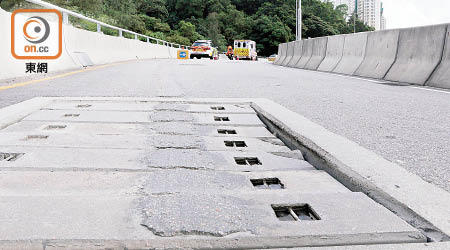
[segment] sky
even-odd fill
[[[381,0],[384,4],[384,15],[387,21],[387,28],[390,29],[410,27],[430,25],[444,23],[450,23],[450,0]]]

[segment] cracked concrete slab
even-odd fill
[[[249,173],[241,172],[194,171],[183,169],[175,169],[173,170],[157,170],[149,172],[133,172],[75,171],[14,171],[10,172],[0,171],[0,196],[109,196],[126,195],[130,196],[149,195],[157,195],[181,193],[224,193],[233,194],[237,192],[251,194],[266,193],[287,193],[291,192],[302,193],[346,193],[351,192],[324,172],[320,171],[277,171]],[[253,186],[251,180],[263,178],[279,178],[285,189],[260,189]]]
[[[40,121],[63,122],[88,122],[97,123],[101,122],[108,123],[141,123],[164,122],[183,122],[207,125],[219,125],[252,126],[264,126],[264,125],[255,114],[215,114],[193,113],[184,113],[169,111],[156,111],[142,112],[132,111],[128,112],[108,111],[94,111],[72,110],[40,110],[24,118],[25,121]],[[216,116],[219,119],[226,118],[230,121],[215,121]]]
[[[96,111],[177,111],[182,112],[205,113],[228,113],[255,114],[255,111],[251,108],[249,104],[224,104],[220,103],[202,104],[196,104],[185,102],[159,102],[137,101],[103,101],[88,100],[84,101],[55,101],[43,108],[46,110],[73,110]]]
[[[222,195],[208,194],[190,195],[169,194],[165,195],[136,197],[124,196],[62,197],[55,196],[49,197],[10,197],[6,196],[0,197],[0,210],[8,213],[0,213],[0,235],[8,240],[35,239],[106,239],[114,240],[153,239],[161,237],[180,236],[185,242],[201,240],[206,236],[219,237],[230,236],[241,239],[260,237],[270,237],[274,239],[295,238],[302,244],[316,240],[320,240],[325,243],[349,241],[356,241],[367,244],[376,243],[383,237],[391,239],[385,243],[406,242],[424,242],[423,237],[414,229],[363,195],[358,193],[301,195],[293,193],[288,195]],[[277,219],[270,204],[306,203],[311,205],[321,217],[321,221],[281,221]],[[168,242],[178,237],[171,237]],[[194,238],[184,238],[190,235]],[[375,222],[372,217],[378,218]]]
[[[155,234],[163,237],[186,235],[201,235],[224,236],[238,232],[258,236],[294,237],[307,235],[311,237],[324,237],[324,234],[335,235],[333,240],[343,239],[358,232],[361,242],[369,243],[380,235],[392,233],[406,242],[425,242],[424,236],[405,222],[394,216],[387,210],[360,193],[334,194],[316,194],[312,195],[291,193],[275,195],[254,195],[248,196],[239,194],[231,196],[205,193],[201,195],[185,195],[177,194],[152,198],[142,198],[138,206],[143,210],[143,219],[142,224]],[[316,221],[282,221],[277,218],[271,206],[277,204],[295,205],[307,203],[311,206],[321,219]],[[189,209],[178,209],[187,205],[189,203]],[[183,224],[178,223],[182,218]],[[378,218],[374,222],[373,217]]]
[[[165,169],[182,168],[196,170],[212,170],[245,171],[288,170],[315,170],[312,166],[305,161],[289,157],[278,156],[274,154],[265,152],[254,152],[210,151],[179,149],[146,150],[130,149],[117,149],[73,148],[24,147],[0,146],[0,152],[21,153],[25,154],[14,162],[0,162],[0,168],[7,169],[41,169],[72,170],[76,169],[93,170],[99,169],[111,171],[116,170],[144,170]],[[241,166],[236,164],[235,157],[256,157],[261,161],[261,165],[256,165],[252,166],[248,165]]]
[[[426,242],[425,236],[392,213],[363,194],[352,192],[325,172],[317,170],[303,158],[304,152],[291,149],[269,132],[248,101],[210,99],[206,100],[109,98],[46,98],[33,105],[34,111],[18,107],[12,110],[26,110],[21,117],[2,115],[12,119],[0,133],[0,152],[24,154],[11,161],[0,160],[0,248],[13,242],[20,246],[37,243],[45,249],[53,249],[66,246],[125,246],[129,249],[144,245],[148,248],[194,249],[207,247],[222,249],[261,248]],[[272,206],[300,207],[309,211],[302,215],[299,209],[290,221],[279,220]]]
[[[277,138],[268,131],[265,127],[257,126],[253,127],[227,126],[199,125],[187,123],[174,122],[150,123],[146,124],[120,123],[87,123],[79,122],[75,123],[69,122],[57,122],[22,121],[11,125],[2,130],[3,132],[42,133],[52,134],[57,133],[81,134],[114,135],[138,135],[161,134],[184,135],[194,135],[214,137],[218,136],[235,137]],[[218,130],[227,131],[231,131],[237,134],[220,134]],[[48,127],[53,125],[53,129]]]

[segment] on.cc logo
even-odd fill
[[[23,27],[23,32],[25,39],[29,42],[34,44],[38,44],[46,41],[48,38],[50,34],[50,26],[48,22],[43,18],[38,16],[34,16],[27,19]]]

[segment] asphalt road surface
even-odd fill
[[[255,62],[239,61],[230,61],[224,59],[219,61],[201,60],[178,61],[174,60],[148,60],[128,62],[79,73],[64,77],[29,84],[25,86],[0,90],[0,108],[40,96],[78,96],[167,97],[259,97],[271,99],[327,128],[331,131],[344,136],[377,153],[387,159],[398,164],[428,181],[450,191],[450,92],[409,86],[392,86],[373,81],[311,71],[276,66],[264,61]],[[0,87],[23,82],[30,79],[14,79],[14,81],[0,81]]]

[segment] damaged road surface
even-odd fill
[[[61,247],[79,246],[100,248],[104,242],[115,242],[124,248],[224,248],[265,248],[410,243],[426,242],[426,237],[417,230],[391,212],[362,193],[352,192],[326,173],[316,169],[303,158],[302,152],[289,148],[266,128],[248,101],[196,100],[108,98],[45,98],[31,103],[23,103],[15,120],[1,125],[0,138],[0,237],[2,244],[18,247],[23,246],[49,249]]]

